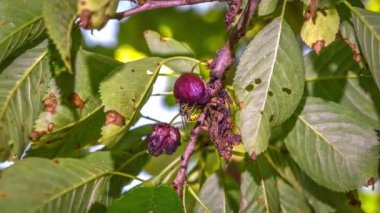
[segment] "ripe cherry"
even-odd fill
[[[191,105],[204,105],[210,100],[211,96],[209,92],[208,88],[205,82],[200,78],[193,74],[189,73],[180,76],[176,81],[174,87],[174,95],[177,100],[181,103],[185,103]]]

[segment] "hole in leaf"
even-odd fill
[[[263,81],[259,78],[256,78],[255,80],[255,84],[259,84]]]
[[[250,84],[246,86],[245,89],[246,91],[251,92],[254,88],[255,87],[251,84]]]
[[[291,93],[291,89],[283,87],[282,90],[284,92],[288,94],[289,96]]]

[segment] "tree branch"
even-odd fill
[[[212,90],[211,92],[212,96],[217,96],[223,87],[222,83],[222,79],[224,74],[234,62],[234,56],[233,52],[238,42],[242,36],[244,36],[251,21],[254,13],[260,0],[249,0],[238,22],[231,32],[229,38],[223,47],[217,52],[216,56],[211,65],[211,71],[210,75],[211,79],[209,84]],[[186,180],[186,174],[189,161],[190,157],[193,152],[195,148],[196,143],[207,115],[207,107],[208,103],[204,109],[202,113],[198,119],[191,133],[189,142],[181,159],[181,166],[175,179],[172,185],[175,189],[179,196],[182,197],[182,193],[184,184]]]
[[[206,114],[207,113],[203,112],[198,119],[194,127],[191,132],[189,142],[182,156],[181,157],[181,161],[180,168],[174,181],[172,184],[173,187],[176,191],[179,196],[182,197],[182,193],[184,184],[185,183],[188,164],[190,157],[193,152],[195,148],[195,146],[201,131],[201,125],[205,119],[206,118]]]
[[[170,1],[164,0],[148,0],[139,6],[124,12],[117,13],[112,19],[116,19],[120,20],[135,14],[150,10],[162,8],[166,8],[179,6],[188,5],[192,5],[200,3],[210,2],[217,1],[226,1],[224,0],[168,0]]]

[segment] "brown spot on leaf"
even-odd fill
[[[356,208],[360,208],[361,207],[361,203],[359,199],[357,197],[353,192],[350,192],[346,193],[346,196],[348,200],[349,205]]]
[[[318,54],[319,54],[321,50],[325,47],[325,41],[323,40],[319,40],[317,41],[313,44],[312,45],[312,49]]]
[[[371,177],[367,182],[365,185],[366,186],[372,186],[372,191],[374,191],[374,188],[376,183],[376,179],[373,177]]]
[[[6,193],[8,192],[0,192],[0,198],[6,198],[8,194]]]
[[[81,11],[80,16],[80,27],[87,29],[90,29],[92,25],[91,20],[92,12],[90,10],[86,9],[85,9]]]
[[[357,62],[361,62],[362,61],[361,54],[360,53],[356,53],[353,55],[353,59]]]
[[[271,123],[274,119],[274,115],[272,114],[269,119],[269,120]]]
[[[37,140],[38,139],[45,134],[47,133],[44,131],[33,131],[29,134],[28,138],[33,141]]]
[[[106,112],[106,118],[105,125],[113,124],[119,126],[123,126],[125,123],[125,119],[121,114],[114,110],[110,110]]]
[[[50,122],[51,123],[48,123],[47,127],[47,131],[50,132],[52,132],[54,128],[55,124],[54,126],[54,123]]]
[[[246,86],[245,89],[247,92],[251,92],[254,88],[255,87],[251,84],[250,84]]]
[[[257,159],[257,155],[255,151],[253,151],[250,155],[250,156],[252,160],[256,160]]]
[[[289,95],[290,95],[292,91],[291,90],[291,89],[284,87],[283,86],[282,91],[288,94]]]
[[[259,78],[256,78],[255,80],[255,84],[259,84],[263,81]]]
[[[239,104],[239,108],[241,111],[244,107],[244,103],[245,102],[241,101],[237,104]]]
[[[272,91],[268,91],[268,94],[271,98],[273,96],[273,92]]]
[[[304,19],[306,20],[310,20],[308,19],[312,18],[312,14],[311,14],[310,10],[306,10],[304,14]]]
[[[53,161],[55,164],[59,164],[61,162],[57,159],[53,159]]]
[[[48,98],[44,99],[43,102],[44,108],[44,112],[49,112],[54,114],[56,110],[57,104],[57,99],[55,94],[54,93],[50,93]]]
[[[81,144],[77,143],[75,147],[77,150],[80,149],[81,149]]]
[[[77,108],[81,109],[85,108],[85,103],[80,97],[77,93],[72,93],[70,97],[70,100],[73,105]]]

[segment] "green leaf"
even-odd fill
[[[194,55],[193,51],[184,43],[179,42],[171,38],[162,37],[159,33],[154,31],[148,30],[144,31],[144,36],[147,43],[150,51],[153,55],[160,56],[175,56],[182,55],[186,56],[186,55],[190,56]]]
[[[318,10],[314,21],[312,18],[304,22],[301,31],[301,37],[304,42],[311,48],[312,48],[314,44],[318,41],[325,41],[323,46],[327,46],[334,41],[339,29],[339,16],[336,8],[324,9],[325,14]]]
[[[64,1],[58,0],[50,0],[45,2],[43,6],[43,15],[48,33],[50,37],[53,41],[57,47],[64,62],[69,71],[71,72],[73,71],[71,51],[72,38],[71,37],[74,21],[76,17],[77,8],[77,0],[68,0]]]
[[[352,58],[353,54],[349,47],[340,41],[335,41],[318,55],[313,52],[310,53],[304,57],[305,64],[308,95],[318,97],[339,103],[349,108],[357,113],[375,128],[380,129],[380,118],[378,105],[380,107],[380,92],[377,88],[375,83],[366,70],[361,70],[358,64]]]
[[[363,212],[361,209],[351,205],[350,203],[351,201],[347,193],[335,192],[328,189],[318,184],[312,180],[296,165],[294,161],[289,158],[290,156],[288,155],[285,160],[289,165],[294,174],[301,185],[304,193],[305,197],[315,212],[345,212],[349,213]]]
[[[100,98],[99,89],[100,82],[115,68],[122,64],[111,58],[81,50],[79,50],[76,59],[75,65],[77,69],[74,76],[67,73],[61,73],[52,83],[56,86],[50,92],[54,92],[59,98],[55,114],[48,112],[42,112],[36,122],[35,130],[48,132],[47,134],[38,139],[33,142],[33,147],[32,156],[38,153],[46,157],[67,156],[71,156],[75,155],[75,151],[79,152],[81,147],[92,144],[95,144],[100,137],[100,131],[103,124],[105,116]],[[83,108],[78,107],[73,104],[72,99],[73,93],[78,98],[82,100],[84,104]],[[54,124],[53,130],[49,133],[48,129],[49,123]]]
[[[149,158],[147,151],[146,153],[147,144],[144,140],[145,136],[152,131],[152,125],[146,125],[135,128],[127,133],[125,137],[121,139],[121,142],[115,145],[111,150],[115,160],[116,160],[115,165],[118,171],[128,171],[134,173],[138,172],[145,164]],[[127,159],[135,159],[132,161],[128,160],[124,161]],[[134,168],[138,168],[132,171],[130,170]]]
[[[111,149],[113,161],[114,159],[115,170],[119,172],[125,172],[132,175],[136,175],[141,172],[150,157],[146,151],[146,143],[143,142],[143,137],[147,135],[152,129],[152,125],[146,125],[134,129],[128,132],[126,136],[122,138],[120,143]],[[109,185],[105,186],[104,195],[100,197],[100,201],[108,206],[112,200],[110,197],[113,198],[120,197],[123,188],[131,179],[119,176],[112,176]]]
[[[239,212],[280,212],[280,204],[279,195],[277,189],[274,173],[270,167],[268,163],[261,154],[255,161],[246,163],[245,166],[245,170],[242,174],[241,181],[241,204]]]
[[[304,213],[311,212],[311,210],[303,195],[298,192],[293,188],[285,182],[278,178],[277,180],[277,184],[281,206],[281,212],[302,212]]]
[[[346,4],[351,10],[352,16],[352,20],[361,49],[364,56],[368,64],[370,70],[372,74],[379,89],[380,89],[380,59],[379,61],[380,55],[380,14],[359,8],[353,7],[347,3]]]
[[[39,211],[44,212],[87,212],[92,204],[96,201],[98,194],[101,190],[103,185],[107,184],[106,177],[113,168],[113,162],[109,152],[97,152],[81,160],[66,158],[50,160],[39,158],[30,158],[16,162],[16,164],[4,171],[0,180],[0,191],[3,196],[0,197],[0,206],[2,206],[2,211],[7,212],[35,212]]]
[[[233,185],[225,175],[215,173],[208,177],[203,185],[199,193],[199,198],[207,207],[211,212],[218,212],[222,213],[233,212],[238,212],[238,200],[235,202],[233,196],[232,198],[234,192],[238,192],[238,185],[235,190]],[[194,212],[201,213],[206,211],[198,202],[195,207]],[[237,203],[236,208],[233,203]]]
[[[78,52],[75,63],[76,71],[75,76],[67,73],[60,73],[60,75],[54,79],[55,88],[50,92],[59,93],[60,99],[55,113],[50,122],[54,123],[54,132],[59,131],[64,128],[74,125],[81,120],[89,116],[100,109],[102,105],[99,92],[100,82],[114,69],[122,64],[114,59],[80,49]],[[72,97],[74,96],[83,103],[83,106],[75,105]],[[36,128],[40,130],[46,129],[46,122],[45,122]],[[44,121],[47,120],[48,115],[41,114],[40,118]]]
[[[241,132],[243,143],[247,151],[252,156],[256,155],[262,152],[267,148],[270,134],[271,128],[279,125],[285,121],[295,110],[302,96],[304,87],[304,67],[300,48],[295,36],[287,22],[281,17],[275,19],[260,32],[248,46],[242,57],[238,66],[233,84],[235,88],[237,97],[244,107],[237,115],[237,123]]]
[[[28,151],[28,156],[32,156],[49,158],[58,157],[77,157],[83,155],[83,148],[87,146],[94,145],[101,136],[100,131],[102,126],[103,126],[105,115],[101,108],[89,116],[82,119],[76,123],[70,126],[63,128],[58,131],[45,135],[36,141],[32,141],[32,149]]]
[[[377,176],[379,144],[375,131],[359,116],[343,106],[317,98],[308,97],[306,100],[301,113],[296,118],[294,126],[284,141],[292,157],[296,162],[315,182],[332,190],[344,192],[355,189],[366,183],[369,178]]]
[[[25,45],[29,44],[33,41],[44,37],[44,33],[45,29],[44,22],[42,16],[42,5],[45,0],[24,0],[16,2],[12,0],[1,0],[0,4],[0,64],[9,56],[17,50]]]
[[[144,36],[149,49],[152,54],[156,56],[161,56],[163,57],[174,56],[165,60],[165,65],[175,72],[179,73],[186,72],[192,72],[199,73],[199,67],[197,66],[200,62],[198,60],[188,57],[183,56],[194,56],[194,52],[184,43],[182,43],[171,38],[162,37],[159,33],[151,30],[144,31]]]
[[[49,64],[49,60],[47,56],[46,43],[43,43],[38,46],[25,52],[8,65],[0,74],[0,157],[0,161],[9,157],[9,155],[19,157],[29,140],[28,135],[32,132],[33,123],[42,109],[42,99],[47,90],[47,83],[51,77]]]
[[[151,93],[153,85],[158,75],[160,66],[161,66],[160,61],[163,59],[151,57],[153,58],[146,58],[128,63],[123,66],[116,69],[102,82],[100,88],[101,98],[105,107],[105,112],[113,110],[117,112],[125,118],[125,126],[118,126],[113,124],[105,125],[102,129],[102,137],[99,142],[103,144],[112,144],[120,138],[130,126],[133,122],[136,116],[149,97]]]
[[[342,21],[340,24],[339,30],[341,35],[345,41],[346,42],[351,46],[353,52],[357,54],[360,54],[360,51],[358,42],[356,38],[355,31],[352,25],[352,24],[347,21]]]
[[[133,189],[125,194],[120,198],[112,203],[107,212],[110,213],[128,212],[143,213],[149,212],[162,213],[169,211],[175,213],[179,213],[184,212],[182,205],[178,196],[174,190],[166,186],[160,186],[156,187],[138,187]]]
[[[258,8],[258,14],[259,16],[263,16],[271,14],[275,10],[278,3],[278,0],[263,0],[265,1],[260,1]]]
[[[270,159],[266,156],[271,163],[271,164],[286,182],[290,184],[293,191],[299,194],[302,194],[304,198],[312,208],[313,208],[314,212],[360,212],[360,209],[354,207],[349,204],[350,200],[345,193],[340,193],[331,191],[326,188],[319,185],[310,179],[296,164],[290,157],[288,153],[281,150],[275,149],[269,149]],[[280,200],[283,206],[285,201],[289,205],[297,203],[293,201],[289,203],[294,197],[288,195],[284,197],[281,191],[283,186],[279,185],[280,196]],[[300,212],[298,211],[290,210],[289,212]]]

